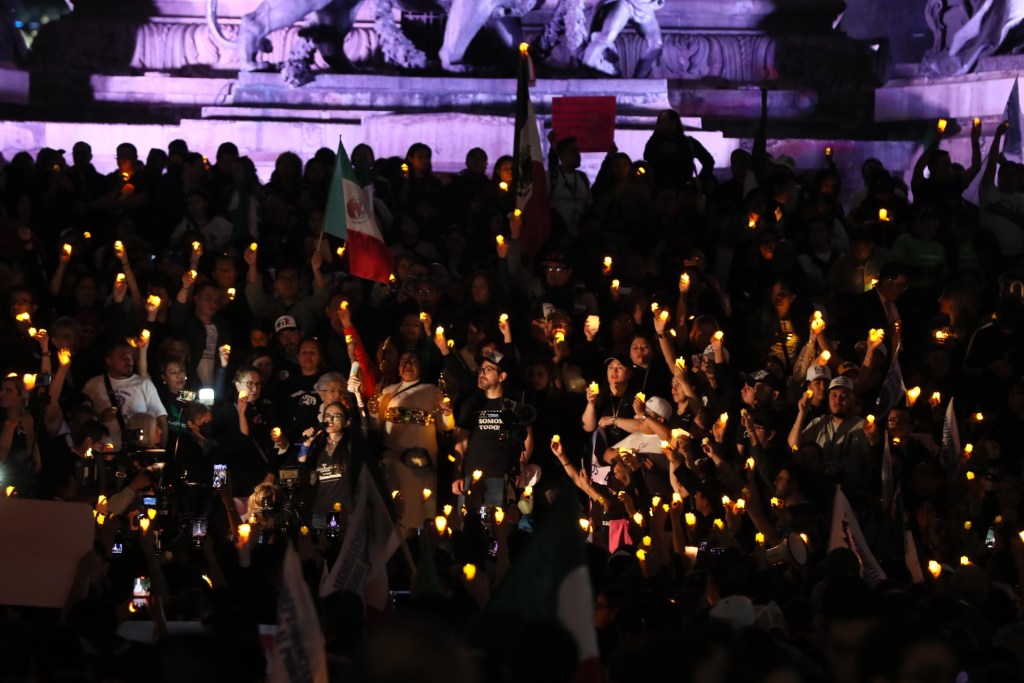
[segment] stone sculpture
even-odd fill
[[[598,10],[594,23],[600,20],[600,30],[592,34],[582,59],[584,65],[609,75],[623,75],[606,56],[610,50],[614,54],[616,37],[631,23],[635,25],[643,41],[642,51],[633,77],[642,78],[648,77],[662,50],[663,44],[661,28],[655,16],[656,12],[664,7],[665,0],[606,0]]]
[[[1020,28],[1024,20],[1024,0],[980,0],[970,3],[966,0],[931,0],[926,8],[926,18],[936,37],[936,46],[924,57],[923,68],[926,73],[942,76],[957,76],[971,72],[981,59],[1002,52],[1017,52],[1022,47]],[[964,14],[970,15],[964,22]]]
[[[328,64],[335,68],[345,68],[349,65],[343,49],[343,40],[354,25],[357,11],[364,0],[263,0],[256,9],[242,17],[236,38],[230,40],[222,31],[217,20],[217,0],[207,0],[206,16],[211,36],[223,48],[237,48],[241,70],[256,71],[267,67],[256,59],[258,52],[271,50],[266,38],[271,32],[288,27],[312,13],[316,14],[317,24],[310,32],[313,41]],[[424,53],[413,46],[392,19],[392,0],[367,0],[374,3],[375,28],[380,38],[380,43],[385,59],[406,68],[423,67],[427,61]],[[293,65],[292,70],[301,70]]]

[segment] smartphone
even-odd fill
[[[150,595],[151,585],[151,581],[149,577],[137,577],[134,582],[132,604],[136,610],[142,610],[147,608]]]
[[[218,463],[213,464],[212,488],[220,490],[227,483],[227,468],[226,464]]]
[[[157,496],[144,496],[142,500],[143,507],[154,508],[157,506]]]
[[[995,545],[996,540],[994,527],[990,527],[986,535],[985,544],[988,549],[993,549]]]
[[[335,512],[331,512],[327,514],[326,535],[328,539],[335,539],[340,537],[340,524],[339,513]]]
[[[312,529],[317,531],[322,530],[326,528],[327,520],[326,515],[322,514],[313,514],[311,520],[311,525]]]
[[[194,518],[192,525],[192,533],[193,545],[197,548],[201,548],[202,540],[206,535],[208,526],[207,520],[204,518]]]
[[[115,541],[112,546],[112,555],[122,555],[124,551],[124,546],[122,541]]]

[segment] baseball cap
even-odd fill
[[[274,327],[275,333],[285,330],[294,329],[298,329],[298,326],[294,317],[287,315],[280,316],[275,322]]]
[[[507,370],[505,362],[505,355],[498,351],[493,349],[487,349],[477,356],[476,361],[478,366],[485,362],[489,362],[496,366],[503,372]]]
[[[631,358],[623,354],[616,354],[605,359],[603,364],[606,367],[614,361],[618,361],[625,367],[630,370],[633,369],[633,364]]]
[[[758,383],[763,383],[769,386],[775,391],[781,391],[783,387],[780,379],[772,373],[762,369],[752,373],[740,374],[747,386],[753,387]]]
[[[652,412],[667,420],[671,417],[673,411],[671,403],[662,397],[652,396],[646,400],[645,405],[648,411]]]
[[[819,380],[828,381],[832,379],[832,370],[827,366],[819,365],[815,362],[807,369],[806,378],[808,382]]]
[[[849,377],[842,376],[832,379],[829,385],[829,391],[838,388],[846,389],[852,392],[854,389],[854,383]]]
[[[570,264],[562,251],[554,250],[547,253],[541,265],[560,265],[567,266]]]

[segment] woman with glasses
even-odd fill
[[[223,402],[214,415],[213,436],[222,448],[235,494],[240,498],[247,498],[257,484],[276,479],[279,465],[279,458],[272,442],[271,429],[280,426],[276,423],[272,404],[262,398],[262,382],[260,372],[251,366],[242,366],[236,371],[234,385],[236,400]]]

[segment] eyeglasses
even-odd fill
[[[346,417],[342,414],[333,413],[335,414],[325,414],[323,419],[327,422],[334,422],[343,420]]]
[[[568,268],[561,266],[548,266],[544,268],[548,272],[552,272],[556,273],[563,272],[568,270]]]
[[[259,387],[263,384],[260,382],[245,381],[247,382],[236,382],[241,386],[251,389],[257,387]]]
[[[487,366],[479,368],[478,373],[483,374],[496,374],[500,371],[498,369],[492,366]]]

